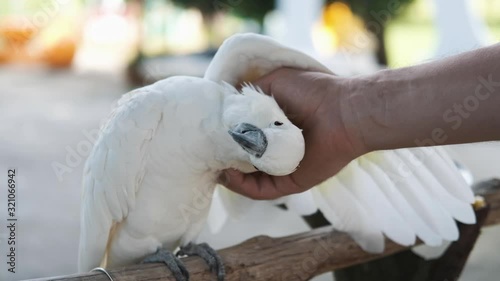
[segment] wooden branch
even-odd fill
[[[226,281],[263,280],[277,280],[298,281],[307,280],[319,274],[374,260],[408,249],[386,239],[385,251],[381,254],[370,254],[365,252],[346,234],[334,231],[329,227],[323,227],[308,232],[281,238],[272,238],[265,236],[258,236],[242,243],[219,251],[220,255],[225,262],[226,272]],[[161,264],[142,264],[109,271],[115,281],[150,280],[175,280],[165,265]],[[491,225],[500,223],[500,180],[485,189],[484,196],[490,210],[485,225]],[[191,276],[190,280],[197,281],[215,280],[215,276],[209,272],[208,268],[200,258],[190,257],[183,260]],[[36,280],[93,281],[110,281],[103,273],[97,272],[87,273]]]
[[[500,179],[492,179],[492,180],[481,182],[477,184],[473,187],[474,192],[478,195],[483,196],[490,207],[489,215],[486,219],[485,225],[491,225],[500,224]]]

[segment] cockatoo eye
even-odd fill
[[[283,123],[279,121],[275,121],[274,124],[275,126],[279,126],[283,125]]]

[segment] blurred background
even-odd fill
[[[274,1],[222,0],[0,0],[0,172],[14,167],[18,170],[17,217],[17,262],[15,274],[7,272],[5,260],[7,252],[6,237],[6,189],[0,183],[0,280],[13,280],[69,274],[76,271],[82,169],[96,136],[99,126],[120,96],[132,89],[174,75],[190,75],[201,76],[222,41],[233,33],[252,32],[267,34],[287,45],[301,50],[315,57],[341,75],[358,75],[371,73],[381,69],[409,66],[498,42],[500,38],[500,0],[309,0],[278,0]],[[253,209],[244,221],[233,221],[216,237],[204,231],[201,240],[208,241],[217,248],[231,245],[258,234],[281,236],[308,230],[303,220],[278,209],[263,205]],[[491,227],[484,230],[460,280],[498,280],[500,260],[499,246],[500,227]],[[499,176],[500,145],[495,143],[453,146],[449,149],[453,156],[471,171],[476,182]],[[314,280],[333,280],[330,273]]]
[[[186,72],[203,73],[202,62],[207,62],[225,38],[235,33],[244,32],[264,33],[315,56],[341,73],[353,74],[364,73],[379,67],[401,67],[496,42],[500,37],[500,2],[495,0],[460,1],[400,0],[378,0],[374,1],[356,0],[272,1],[218,0],[212,1],[188,0],[1,0],[0,19],[0,64],[44,65],[53,68],[66,68],[78,71],[121,72],[125,70],[153,72],[153,76],[166,72],[174,65],[181,67],[172,73]],[[359,61],[360,65],[351,66],[345,71],[337,64],[344,60]],[[158,69],[139,69],[144,62],[153,62]]]

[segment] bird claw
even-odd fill
[[[221,258],[216,251],[207,244],[203,243],[199,244],[190,243],[180,248],[176,255],[179,256],[198,256],[204,260],[208,264],[210,271],[217,275],[217,281],[224,281],[225,277],[225,271],[224,264]]]
[[[173,253],[162,248],[158,248],[157,252],[145,258],[141,263],[165,263],[172,273],[176,281],[189,281],[189,273],[184,265],[180,259],[176,257]]]

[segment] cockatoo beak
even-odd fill
[[[262,130],[255,126],[247,123],[241,123],[234,128],[228,131],[228,132],[237,143],[246,151],[252,155],[258,158],[262,157],[262,156],[266,150],[268,142],[266,136]]]

